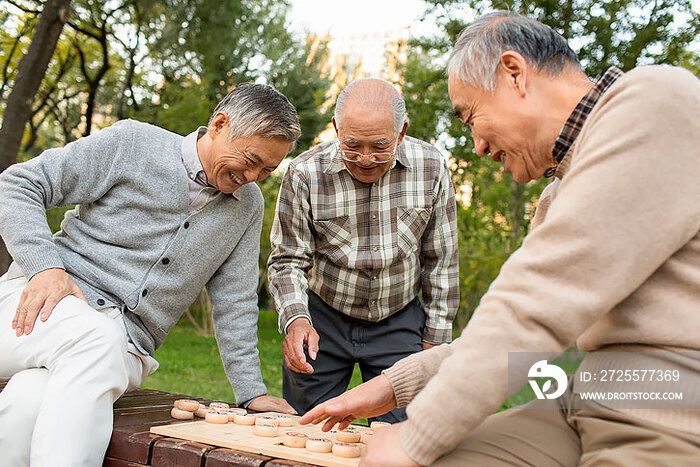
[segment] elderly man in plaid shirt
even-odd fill
[[[353,81],[339,93],[333,120],[338,139],[316,146],[294,160],[284,175],[271,234],[272,251],[268,264],[270,290],[278,312],[280,332],[286,332],[284,343],[283,396],[300,413],[344,392],[357,362],[365,382],[409,354],[452,340],[452,323],[458,304],[458,261],[455,195],[446,162],[434,146],[406,135],[408,124],[404,99],[390,83],[375,78]],[[406,419],[404,409],[396,409],[377,419],[394,422]]]

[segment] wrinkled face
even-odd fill
[[[220,191],[229,194],[248,183],[262,180],[274,171],[290,150],[290,143],[282,138],[269,138],[258,136],[241,137],[229,140],[230,129],[227,121],[221,125],[215,119],[207,132],[212,139],[207,151],[200,153],[200,158],[207,177],[208,183]]]
[[[542,131],[538,116],[545,110],[537,99],[519,91],[506,74],[499,71],[496,90],[493,94],[466,84],[453,74],[449,76],[448,84],[450,97],[455,115],[470,128],[477,156],[490,156],[494,161],[502,163],[505,171],[512,173],[515,180],[520,183],[525,183],[543,176],[546,170],[553,166],[552,148],[554,141]]]
[[[333,121],[338,137],[341,150],[355,151],[367,155],[374,153],[394,153],[402,141],[405,128],[399,136],[394,128],[393,113],[390,107],[378,109],[369,109],[350,100],[345,106],[340,122]],[[362,157],[356,162],[343,161],[350,173],[358,180],[364,183],[374,183],[391,169],[395,156],[388,163],[380,164],[372,162],[368,157]]]

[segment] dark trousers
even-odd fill
[[[312,374],[297,373],[283,366],[283,396],[300,415],[319,404],[341,394],[346,390],[352,375],[355,363],[359,364],[363,382],[376,376],[402,358],[422,350],[422,336],[426,319],[423,308],[418,298],[393,315],[377,323],[372,323],[353,319],[330,307],[314,293],[309,291],[308,307],[316,330],[320,337],[318,354],[315,361],[309,358],[305,347],[305,357],[315,370]],[[401,407],[375,419],[392,423],[406,420],[405,409]]]

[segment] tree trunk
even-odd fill
[[[83,54],[81,52],[81,68],[84,76],[89,86],[86,109],[85,115],[86,125],[83,136],[88,136],[91,134],[92,124],[95,108],[96,96],[101,84],[101,81],[110,68],[106,27],[106,20],[101,29],[101,35],[95,38],[100,42],[102,53],[102,64],[94,77],[90,78],[85,62]]]
[[[132,101],[135,102],[131,86],[135,70],[134,50],[130,50],[129,65],[124,85],[119,99],[117,111],[117,119],[120,120],[124,119],[126,116],[125,108],[127,104],[127,92],[130,92],[132,97]]]
[[[192,313],[192,306],[187,308],[184,315],[191,323],[199,334],[208,337],[214,336],[213,312],[213,306],[210,300],[208,293],[204,287],[193,304],[192,304],[196,310],[195,314]]]
[[[135,55],[139,44],[139,40],[141,36],[142,18],[139,12],[137,3],[135,6],[135,14],[137,18],[136,39],[134,46],[129,48],[125,43],[124,46],[129,53],[129,64],[124,84],[121,92],[117,109],[117,117],[119,121],[127,117],[125,109],[128,100],[127,96],[127,92],[129,92],[131,97],[133,107],[138,111],[138,106],[133,91],[132,86],[136,65]]]
[[[10,257],[8,253],[4,243],[0,237],[0,274],[4,274],[9,267],[10,261]]]
[[[70,14],[70,0],[47,0],[38,20],[32,40],[27,52],[19,62],[13,88],[8,97],[3,120],[0,130],[0,173],[16,162],[18,153],[26,124],[32,113],[32,102],[45,74],[63,28]],[[8,254],[4,244],[0,242],[0,272],[4,272],[9,264]]]

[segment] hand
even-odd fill
[[[315,361],[318,350],[319,335],[308,320],[304,318],[298,318],[289,325],[286,336],[283,343],[283,353],[287,367],[291,370],[298,373],[313,373],[313,368],[306,360],[303,348],[305,344],[307,345],[309,357]]]
[[[422,344],[422,350],[427,350],[435,346],[437,344],[433,344],[428,342],[423,341]]]
[[[305,414],[300,420],[300,424],[304,425],[309,423],[316,424],[326,420],[321,431],[329,431],[336,423],[340,423],[338,429],[343,430],[353,421],[359,418],[367,418],[382,415],[397,407],[397,403],[390,381],[383,373],[344,393],[317,406]]]
[[[295,415],[298,413],[284,399],[267,395],[262,395],[252,400],[248,406],[248,409],[259,412],[275,412]]]
[[[362,467],[371,467],[375,466],[388,467],[417,467],[420,465],[411,459],[405,452],[402,447],[400,439],[400,429],[403,423],[398,423],[391,426],[378,429],[367,441],[367,448],[359,466]]]
[[[41,312],[40,321],[47,321],[57,303],[66,296],[72,295],[86,302],[87,300],[78,286],[63,269],[51,268],[40,272],[33,276],[25,288],[22,294],[12,322],[12,328],[16,330],[16,335],[28,334],[32,332],[37,316]]]

